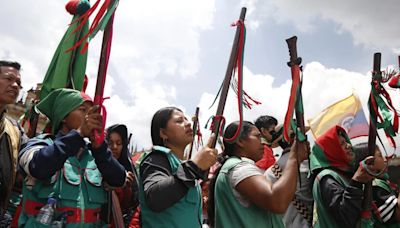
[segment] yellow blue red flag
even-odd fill
[[[347,131],[349,138],[354,138],[362,136],[368,136],[369,126],[364,114],[362,106],[358,96],[353,93],[348,97],[337,102],[329,106],[316,116],[308,121],[310,128],[315,139],[316,139],[326,131],[335,125],[338,125],[342,127]]]

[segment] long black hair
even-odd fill
[[[165,128],[166,128],[167,124],[170,119],[172,115],[173,111],[177,111],[182,112],[179,108],[175,107],[164,107],[166,108],[162,108],[156,112],[153,116],[151,124],[151,136],[153,145],[161,146],[165,146],[163,144],[163,140],[160,135],[160,129]]]
[[[209,225],[213,228],[215,221],[215,196],[214,198],[216,180],[221,169],[227,159],[233,156],[236,156],[235,152],[237,145],[236,143],[231,143],[224,140],[227,138],[232,138],[236,132],[239,126],[239,121],[235,121],[228,125],[224,133],[224,139],[223,141],[224,145],[224,149],[223,154],[219,155],[218,160],[221,165],[215,172],[214,176],[211,178],[209,188],[209,196],[207,214],[208,212]],[[255,125],[248,121],[243,121],[242,126],[241,133],[238,139],[246,138],[249,136],[252,129]]]
[[[133,173],[135,177],[135,180],[130,187],[132,191],[131,206],[130,210],[135,210],[139,203],[139,191],[137,179],[138,176],[133,164],[132,161],[128,146],[129,146],[128,130],[125,124],[116,124],[107,128],[107,135],[106,137],[107,143],[110,139],[110,133],[116,133],[120,135],[122,140],[122,149],[120,157],[116,160],[124,167],[126,171],[129,171]],[[111,222],[111,213],[112,209],[111,208],[112,202],[111,191],[108,194],[108,203],[103,206],[101,212],[101,218],[102,218],[109,223]]]
[[[122,149],[120,157],[117,159],[120,164],[123,165],[126,170],[132,172],[132,162],[130,156],[128,145],[129,144],[128,139],[128,131],[126,125],[120,124],[116,124],[107,128],[107,138],[106,136],[107,141],[109,141],[111,133],[115,133],[119,134],[122,140]]]

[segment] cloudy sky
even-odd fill
[[[162,107],[171,105],[180,107],[191,117],[197,105],[201,108],[200,120],[202,127],[216,109],[208,109],[224,77],[235,30],[231,25],[238,17],[242,6],[248,9],[246,18],[247,34],[245,55],[244,88],[251,96],[261,101],[263,105],[244,111],[244,118],[251,121],[263,114],[273,115],[282,123],[286,110],[291,82],[290,69],[285,65],[289,57],[285,40],[294,35],[298,35],[298,54],[303,58],[304,72],[304,85],[303,90],[305,114],[306,119],[314,116],[327,106],[351,94],[354,89],[359,96],[367,114],[366,103],[369,91],[370,74],[374,52],[382,52],[382,66],[397,65],[397,55],[400,49],[399,8],[397,1],[338,0],[334,1],[288,0],[249,0],[245,1],[231,0],[204,0],[200,1],[182,0],[151,0],[143,1],[121,0],[115,17],[113,42],[105,94],[112,98],[104,103],[108,109],[107,125],[124,122],[133,133],[134,143],[140,147],[150,147],[150,121],[155,111]],[[27,90],[42,81],[53,54],[72,17],[63,9],[67,1],[55,0],[14,0],[0,2],[0,18],[2,22],[0,38],[0,59],[12,59],[23,63],[23,85]],[[87,75],[91,78],[88,93],[93,94],[98,65],[101,37],[100,33],[90,45]],[[238,119],[234,96],[229,96],[225,113],[228,122]],[[398,91],[391,91],[398,107]]]

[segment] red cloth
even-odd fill
[[[271,149],[268,145],[264,144],[264,153],[262,159],[256,162],[256,165],[260,168],[264,170],[268,169],[270,167],[275,164],[276,160],[274,155],[273,152],[272,147]]]
[[[342,148],[340,144],[339,137],[339,131],[345,137],[347,142],[351,144],[349,140],[345,130],[340,126],[336,125],[328,130],[316,140],[316,144],[320,146],[324,153],[326,158],[329,162],[331,167],[339,167],[345,169],[351,169],[351,164],[350,166],[351,161],[347,160],[346,153]]]
[[[141,227],[140,216],[141,211],[139,205],[136,209],[131,221],[128,227],[131,228],[139,228]]]
[[[114,190],[115,192],[118,197],[122,213],[126,213],[132,205],[133,204],[132,199],[132,195],[133,195],[131,186],[125,186],[127,187],[119,188],[118,188]]]
[[[23,200],[21,200],[20,204],[17,206],[13,219],[12,218],[11,228],[17,228],[18,226],[18,222],[22,209],[22,204]]]

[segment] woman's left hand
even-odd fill
[[[126,172],[126,177],[124,186],[131,186],[132,184],[135,180],[135,176],[131,171],[127,171],[129,172]]]

